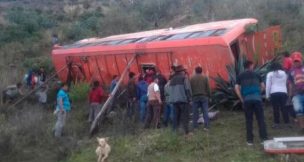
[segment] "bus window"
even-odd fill
[[[193,34],[191,33],[187,32],[189,33],[182,33],[173,35],[165,40],[174,40],[183,39],[187,38],[190,34]]]
[[[233,42],[230,46],[232,52],[235,59],[236,60],[238,60],[240,53],[239,55],[240,52],[239,45],[238,41],[234,41],[236,42]]]

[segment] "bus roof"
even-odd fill
[[[256,24],[258,20],[251,18],[246,19],[228,20],[197,24],[185,26],[174,28],[169,28],[153,30],[127,34],[115,35],[103,38],[90,38],[81,40],[69,45],[62,46],[54,50],[56,51],[59,50],[62,52],[57,51],[60,53],[64,52],[60,50],[74,49],[95,47],[104,46],[118,46],[130,44],[136,44],[156,42],[163,41],[172,41],[176,40],[205,39],[212,38],[216,37],[218,41],[201,41],[202,43],[211,44],[229,44],[239,36],[245,32],[245,26],[251,24]]]

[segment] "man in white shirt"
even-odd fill
[[[161,100],[160,93],[160,89],[158,85],[158,78],[156,77],[154,77],[154,79],[152,83],[148,86],[148,90],[147,94],[148,98],[147,117],[145,123],[145,128],[149,128],[151,123],[153,123],[153,127],[156,128],[158,126],[160,118],[160,111],[162,102]]]

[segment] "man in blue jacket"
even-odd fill
[[[65,83],[64,83],[59,91],[58,90],[57,97],[57,102],[56,109],[54,113],[56,115],[57,119],[54,130],[54,133],[55,137],[61,137],[62,135],[64,125],[65,126],[67,115],[70,111],[71,109],[71,105],[68,93],[68,85]]]
[[[140,121],[144,123],[145,119],[146,110],[147,98],[147,93],[148,85],[146,81],[145,81],[143,76],[140,76],[138,80],[137,87],[137,97],[139,101],[140,113]]]

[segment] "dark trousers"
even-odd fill
[[[127,117],[129,117],[131,119],[136,117],[136,112],[137,114],[136,110],[137,106],[137,101],[132,100],[134,99],[129,99],[127,105]]]
[[[255,114],[259,129],[259,134],[262,141],[266,140],[268,138],[267,136],[266,125],[264,119],[264,112],[263,108],[262,103],[261,101],[257,101],[253,100],[255,101],[245,101],[244,104],[244,109],[246,121],[247,143],[248,142],[253,142],[253,132],[252,134],[253,128],[253,115]]]
[[[181,122],[182,122],[185,133],[188,134],[189,132],[189,115],[190,117],[189,110],[189,104],[185,103],[174,103],[175,114],[174,117],[174,123],[176,123],[176,127],[172,129],[176,130],[179,126]]]
[[[286,93],[277,92],[279,93],[272,93],[271,96],[271,101],[273,108],[274,122],[275,124],[279,124],[280,122],[280,110],[283,117],[284,123],[289,123],[289,120],[288,107],[286,107],[286,104],[288,97]]]
[[[152,100],[154,101],[148,101],[147,111],[145,123],[145,128],[149,128],[152,122],[152,126],[153,128],[157,128],[157,127],[159,123],[160,117],[160,112],[161,106],[157,100]]]

